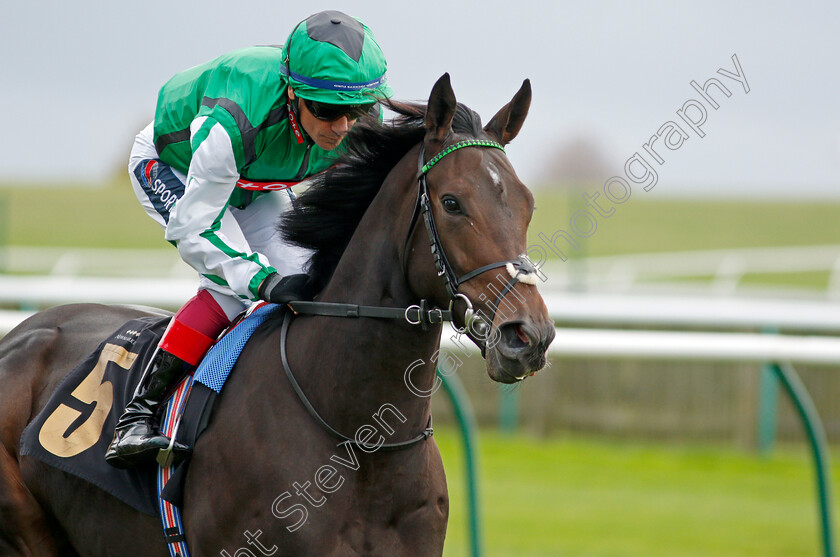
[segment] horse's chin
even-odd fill
[[[518,357],[510,357],[506,356],[496,347],[486,349],[486,367],[489,377],[494,381],[506,384],[519,382],[546,366],[546,359],[545,352],[530,354],[528,358]]]

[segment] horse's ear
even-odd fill
[[[449,73],[445,73],[435,84],[431,92],[427,107],[425,118],[425,126],[426,130],[425,143],[432,142],[443,143],[450,132],[452,122],[457,106],[454,92],[451,86]]]
[[[513,140],[519,132],[526,117],[530,106],[532,93],[530,82],[527,78],[523,83],[519,91],[514,95],[513,99],[498,112],[485,127],[484,131],[490,135],[498,139],[500,143],[506,144]]]

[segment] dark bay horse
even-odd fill
[[[238,360],[204,434],[198,439],[185,483],[183,516],[188,545],[194,556],[307,555],[441,555],[448,517],[448,495],[441,458],[433,437],[393,451],[384,446],[416,439],[428,427],[442,317],[451,309],[455,327],[484,329],[487,371],[494,381],[517,382],[542,367],[555,330],[535,285],[523,278],[532,272],[518,257],[526,249],[526,230],[534,208],[533,197],[515,174],[501,147],[518,135],[532,98],[528,81],[484,128],[477,114],[457,103],[447,74],[436,83],[426,107],[394,103],[398,117],[393,125],[358,122],[348,139],[348,151],[334,170],[320,177],[297,201],[297,212],[286,217],[283,232],[288,240],[314,250],[310,272],[320,291],[315,301],[356,304],[405,310],[405,318],[346,318],[300,314],[286,326],[273,317],[256,331]],[[83,304],[49,309],[23,322],[0,343],[0,555],[89,556],[167,555],[160,520],[138,512],[90,484],[20,454],[18,441],[26,424],[42,409],[58,382],[106,336],[128,320],[144,313],[134,309]],[[285,376],[281,350],[307,398],[326,424],[357,442],[339,442],[308,411]]]

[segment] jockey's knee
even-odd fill
[[[160,341],[161,348],[173,354],[191,365],[196,365],[226,327],[230,325],[231,319],[210,291],[202,289],[182,307],[174,316],[172,322]],[[238,302],[240,310],[242,304]]]

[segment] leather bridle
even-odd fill
[[[408,246],[421,214],[425,225],[438,276],[444,277],[450,301],[448,310],[430,307],[427,300],[422,299],[419,304],[401,308],[309,301],[296,301],[287,303],[293,312],[299,314],[341,317],[360,317],[402,319],[413,325],[419,325],[426,331],[431,325],[453,320],[452,308],[456,299],[463,299],[467,306],[464,316],[464,329],[455,329],[461,334],[465,334],[480,348],[482,357],[486,357],[487,341],[497,309],[503,298],[519,280],[521,276],[536,273],[537,269],[531,261],[523,255],[514,260],[502,261],[485,265],[459,276],[447,259],[434,219],[426,176],[431,168],[445,156],[463,147],[483,147],[504,150],[501,144],[489,140],[469,139],[451,145],[440,152],[428,162],[424,163],[424,148],[421,144],[418,165],[418,197],[405,241],[403,267],[404,274]],[[289,311],[284,318],[281,333],[281,360],[287,378],[306,409],[325,430],[337,439],[360,447],[367,450],[399,450],[408,448],[424,441],[433,435],[431,414],[424,430],[407,441],[371,446],[364,445],[332,428],[319,414],[310,402],[292,373],[286,350],[286,339],[293,313]],[[458,290],[461,285],[487,271],[505,266],[511,276],[506,285],[499,293],[488,320],[480,312],[475,312],[470,299]]]
[[[464,328],[455,330],[460,334],[466,334],[481,350],[482,357],[486,357],[487,340],[500,303],[522,276],[536,273],[537,267],[523,254],[516,259],[490,263],[458,276],[446,255],[434,218],[426,176],[430,170],[448,154],[465,147],[495,148],[504,152],[504,147],[498,142],[480,139],[467,139],[453,144],[443,149],[429,161],[425,163],[425,149],[421,143],[418,160],[418,194],[403,251],[404,257],[418,220],[421,214],[427,231],[430,246],[438,276],[443,277],[450,302],[448,309],[434,308],[424,299],[418,304],[403,308],[396,308],[310,301],[295,301],[288,304],[294,312],[301,314],[342,317],[363,317],[405,319],[409,324],[421,326],[423,330],[428,330],[431,325],[453,320],[452,309],[457,298],[463,300],[467,306],[464,315]],[[480,311],[476,312],[470,299],[458,290],[461,285],[487,271],[502,267],[507,268],[511,276],[491,306],[491,314],[488,320]],[[403,264],[404,273],[406,263],[405,258]]]

